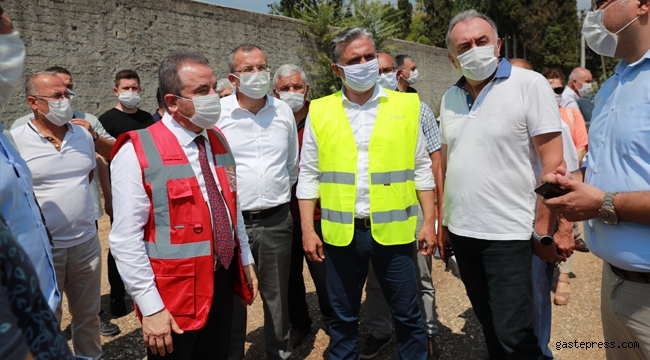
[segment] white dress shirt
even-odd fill
[[[343,107],[353,132],[358,151],[357,172],[358,176],[355,207],[355,218],[367,218],[370,214],[368,148],[375,121],[378,113],[379,102],[381,97],[388,97],[382,86],[376,85],[372,96],[363,106],[352,102],[348,99],[343,90],[342,97]],[[319,198],[319,168],[318,145],[310,123],[309,115],[306,121],[301,156],[299,181],[297,187],[297,199],[314,199]],[[418,133],[415,157],[415,189],[420,190],[432,190],[435,186],[433,175],[431,169],[431,161],[427,152],[422,129],[418,120]]]
[[[266,95],[266,104],[256,115],[240,107],[236,93],[226,97],[221,100],[221,116],[217,126],[225,135],[233,152],[237,166],[237,178],[241,208],[246,211],[258,211],[289,203],[291,196],[291,187],[296,182],[298,175],[298,146],[297,127],[292,110],[286,103],[273,97]]]
[[[164,305],[154,282],[155,277],[143,241],[144,231],[149,215],[150,201],[145,191],[142,181],[142,172],[132,143],[129,139],[119,150],[114,157],[111,166],[111,173],[113,197],[114,220],[109,237],[109,243],[119,271],[129,293],[135,301],[144,316],[148,316],[162,309]],[[209,207],[208,196],[198,156],[199,152],[194,139],[198,136],[203,136],[207,139],[206,130],[198,135],[180,126],[169,114],[165,113],[162,122],[176,137],[187,157],[198,181],[204,198]],[[241,250],[241,261],[244,266],[254,262],[248,243],[248,238],[238,202],[237,219],[237,233]],[[216,180],[217,178],[214,168],[214,156],[207,156],[214,176]],[[205,141],[206,151],[211,155],[211,149],[208,141]],[[221,187],[217,180],[217,185]]]

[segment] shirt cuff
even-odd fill
[[[306,181],[299,181],[297,186],[296,193],[296,197],[299,199],[307,200],[319,198],[319,183],[310,183]]]
[[[252,264],[254,264],[254,259],[249,247],[245,248],[247,249],[242,250],[240,258],[242,263],[242,266],[246,266]]]
[[[143,316],[148,316],[157,313],[165,307],[161,297],[157,289],[153,290],[134,299],[139,309]]]

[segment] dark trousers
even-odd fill
[[[490,241],[458,236],[450,232],[451,243],[458,263],[460,272],[474,311],[482,326],[491,360],[510,359],[542,359],[542,352],[538,345],[538,340],[533,329],[533,298],[531,278],[532,258],[532,245],[530,241]]]
[[[233,279],[238,270],[234,265],[227,270],[222,267],[214,272],[214,290],[212,302],[206,323],[203,328],[193,331],[186,331],[180,335],[172,332],[173,352],[164,356],[155,355],[148,349],[148,359],[165,360],[201,360],[205,359],[224,360],[228,358],[232,320],[234,286]]]
[[[333,318],[330,324],[330,335],[329,354],[331,360],[346,359],[359,360],[358,336],[360,304],[363,286],[366,280],[370,260],[392,314],[397,336],[397,358],[407,360],[423,360],[427,358],[427,336],[424,330],[418,304],[418,288],[416,283],[412,244],[385,246],[378,244],[372,237],[370,229],[363,227],[356,227],[351,245],[340,247],[324,244],[328,294],[333,308]]]
[[[306,292],[303,274],[303,266],[305,258],[302,241],[302,232],[300,222],[294,222],[291,263],[289,281],[289,320],[293,328],[304,330],[310,329],[312,322],[309,316],[309,311],[306,299]],[[307,261],[308,268],[316,288],[321,315],[326,328],[327,328],[332,317],[332,309],[327,292],[326,285],[326,270],[325,263]],[[314,222],[314,228],[318,236],[322,239],[321,223],[319,219]]]
[[[549,347],[551,333],[552,315],[552,307],[551,300],[549,295],[553,279],[555,267],[541,259],[537,255],[533,255],[532,262],[532,284],[534,303],[534,315],[533,328],[535,333],[538,338],[538,344],[543,353],[545,359],[554,359],[553,354]]]
[[[107,269],[108,279],[110,287],[110,300],[123,300],[126,293],[125,286],[122,280],[118,270],[113,256],[109,247],[107,258]],[[110,221],[112,227],[113,218],[111,216]]]

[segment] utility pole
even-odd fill
[[[586,43],[584,35],[583,35],[581,31],[580,46],[580,67],[585,68],[586,68]],[[586,11],[582,10],[580,12],[580,18],[581,22],[584,22],[585,12]]]

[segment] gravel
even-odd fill
[[[556,359],[605,359],[605,352],[601,349],[566,349],[554,350],[557,342],[603,341],[600,313],[600,281],[602,261],[589,253],[575,253],[576,258],[574,262],[571,283],[571,296],[568,306],[553,306],[553,320],[550,346],[554,353]],[[436,290],[440,332],[438,342],[443,351],[443,359],[483,359],[488,357],[480,325],[475,317],[461,281],[445,271],[441,261],[434,261],[433,277]],[[110,317],[108,289],[105,260],[102,269],[102,307],[111,321],[120,327],[121,334],[111,337],[101,337],[104,353],[104,359],[146,359],[146,351],[142,343],[142,333],[139,321],[132,310],[131,301],[127,300],[130,312],[126,316],[119,318]],[[307,290],[307,299],[313,321],[312,332],[294,352],[292,359],[328,359],[326,352],[329,340],[323,329],[323,324],[320,319],[316,294],[306,265],[304,271]],[[245,359],[250,360],[264,359],[263,311],[260,297],[249,310]],[[108,218],[104,217],[99,223],[99,229],[104,261],[107,254],[107,238],[110,227]],[[382,350],[375,359],[380,360],[396,359],[395,338],[393,333],[391,344]],[[67,310],[67,302],[64,298],[62,326],[66,335],[70,340],[70,316]],[[360,338],[365,339],[369,334],[364,323],[362,306],[362,319],[360,327]]]

